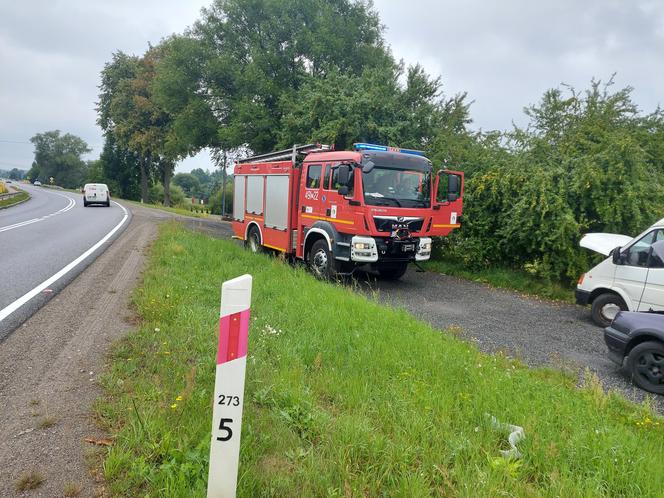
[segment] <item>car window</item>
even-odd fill
[[[650,267],[660,267],[655,265],[661,265],[662,263],[661,259],[655,254],[653,259],[650,256],[650,248],[653,243],[659,241],[664,240],[664,230],[653,230],[637,241],[624,252],[622,258],[625,264],[631,266],[644,267],[648,267],[650,262]]]
[[[307,177],[306,188],[318,188],[320,187],[322,167],[321,165],[309,165],[307,172]]]
[[[339,166],[334,166],[332,170],[331,185],[331,190],[335,191],[342,187],[338,180]],[[350,173],[349,182],[347,186],[348,188],[348,196],[352,196],[353,194],[354,179],[353,170],[351,169]]]

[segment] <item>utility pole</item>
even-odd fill
[[[226,150],[224,150],[223,155],[222,178],[222,197],[221,202],[222,204],[221,209],[222,217],[225,216],[225,207],[226,185],[226,175],[227,155]]]

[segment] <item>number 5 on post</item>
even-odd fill
[[[221,305],[215,386],[207,498],[232,498],[236,496],[236,489],[239,460],[240,439],[244,393],[244,388],[251,298],[252,278],[249,274],[222,283]]]

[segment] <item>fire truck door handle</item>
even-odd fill
[[[441,207],[440,204],[436,204],[433,206],[433,210],[440,210]]]
[[[331,210],[332,209],[328,208],[326,210],[326,217],[329,217],[331,214]]]

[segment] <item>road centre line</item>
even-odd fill
[[[68,200],[70,202],[65,207],[57,211],[41,217],[35,218],[14,224],[2,227],[0,227],[0,232],[2,232],[17,228],[45,220],[53,216],[67,212],[71,209],[76,205],[76,201],[74,199],[62,194],[55,192],[49,192],[47,193],[58,195]]]
[[[84,260],[108,240],[111,236],[117,232],[126,221],[129,216],[128,212],[123,206],[113,200],[112,202],[117,205],[124,211],[124,215],[122,219],[114,228],[95,244],[74,260],[50,277],[4,308],[0,310],[0,322],[17,310],[45,289],[64,276]]]

